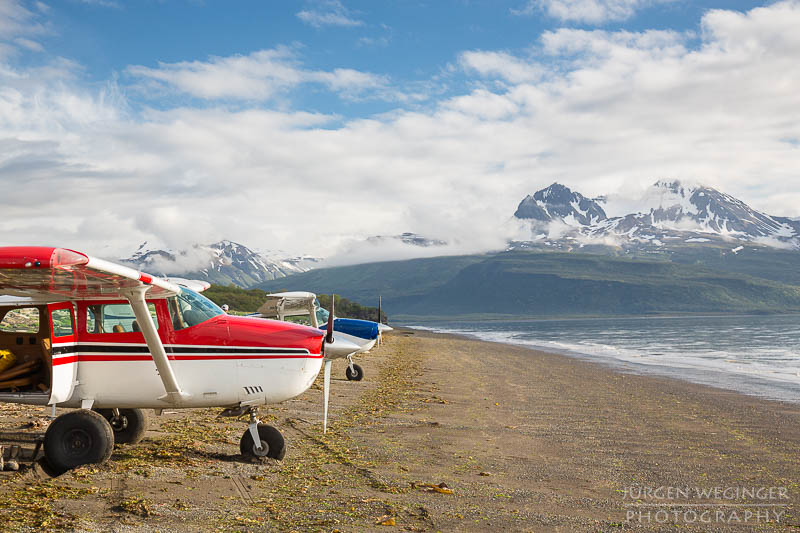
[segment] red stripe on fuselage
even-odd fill
[[[321,359],[323,355],[306,354],[298,355],[253,355],[249,354],[223,355],[216,354],[207,356],[197,355],[168,355],[168,359],[173,361],[230,360],[276,359]],[[151,355],[139,355],[121,354],[119,355],[82,355],[62,357],[53,359],[53,366],[57,366],[77,362],[100,362],[145,361],[152,361]]]

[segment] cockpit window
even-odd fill
[[[168,307],[175,331],[199,324],[217,316],[224,314],[224,311],[210,300],[199,294],[189,289],[182,287],[179,296],[168,299]]]
[[[328,322],[329,314],[330,314],[326,309],[322,308],[318,300],[315,300],[315,312],[317,317],[317,321],[320,326],[324,325]]]

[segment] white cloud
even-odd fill
[[[461,54],[458,61],[462,67],[469,72],[473,72],[483,76],[496,76],[514,84],[526,82],[535,82],[542,77],[544,69],[540,66],[523,59],[517,58],[507,53],[487,51],[469,51]]]
[[[21,47],[32,51],[39,52],[44,51],[44,47],[39,43],[35,41],[25,38],[19,37],[14,39],[14,43]]]
[[[4,0],[0,5],[0,35],[6,38],[13,36],[29,33],[35,33],[43,30],[42,25],[35,20],[35,15],[23,5],[22,1],[16,0]]]
[[[79,0],[83,3],[90,5],[95,5],[103,7],[120,8],[121,6],[118,1],[114,0]]]
[[[350,27],[363,26],[364,22],[353,17],[350,11],[338,0],[317,0],[317,8],[309,10],[304,10],[297,13],[297,17],[305,23],[317,28],[325,26],[331,26]]]
[[[281,49],[138,71],[139,76],[211,101],[201,108],[182,107],[131,114],[123,97],[128,87],[85,88],[81,67],[61,59],[39,69],[16,69],[0,63],[0,187],[4,192],[0,232],[4,243],[58,244],[109,257],[128,255],[141,241],[181,249],[192,243],[228,238],[255,248],[329,256],[346,245],[341,236],[391,235],[407,231],[455,242],[465,251],[497,248],[505,234],[499,231],[524,195],[558,180],[590,196],[612,192],[627,184],[649,184],[662,176],[694,180],[717,187],[775,215],[798,216],[798,149],[785,139],[800,139],[800,72],[796,59],[800,54],[800,3],[784,2],[745,13],[711,11],[703,18],[699,46],[683,34],[667,32],[615,32],[563,30],[546,33],[524,57],[493,51],[472,51],[462,55],[462,68],[479,82],[475,91],[447,98],[425,110],[399,108],[389,114],[352,120],[300,111],[264,109],[260,101],[302,83],[315,83],[336,91],[367,87],[375,80],[354,70],[313,71],[303,68],[292,54]],[[260,100],[254,110],[244,105],[232,110],[213,99]]]
[[[633,17],[637,11],[656,4],[670,2],[674,0],[529,0],[523,9],[513,11],[518,14],[530,14],[540,10],[552,17],[565,22],[574,22],[594,24],[601,24],[612,21],[622,21]]]
[[[29,37],[46,33],[46,26],[38,21],[35,13],[26,8],[21,0],[1,0],[0,5],[0,58],[10,55],[20,46],[30,50],[39,51],[43,50],[40,44],[30,39]]]
[[[158,68],[133,66],[126,69],[129,75],[154,83],[162,89],[172,89],[206,100],[227,99],[259,101],[268,100],[279,94],[304,83],[317,83],[346,96],[362,95],[366,91],[373,91],[389,86],[387,77],[344,68],[327,71],[304,70],[293,50],[287,47],[280,47],[269,50],[260,50],[244,56],[213,57],[206,61],[197,61],[159,64]],[[150,90],[155,88],[151,85],[145,87]]]

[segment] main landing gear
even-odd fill
[[[240,451],[243,456],[250,457],[267,457],[279,460],[284,458],[286,451],[285,441],[280,431],[273,427],[259,422],[257,408],[250,406],[225,409],[219,416],[236,416],[249,415],[249,426],[240,439]]]
[[[105,418],[111,426],[114,432],[114,439],[115,443],[136,444],[142,440],[149,424],[149,418],[145,410],[139,409],[95,409],[95,411]]]
[[[45,459],[55,474],[59,475],[71,469],[85,464],[102,463],[109,459],[112,453],[114,444],[114,431],[108,421],[97,412],[81,409],[61,415],[52,422],[45,433],[44,444]]]
[[[87,464],[103,463],[111,457],[115,443],[134,444],[141,441],[148,425],[148,416],[143,409],[79,409],[59,416],[49,425],[44,438],[44,451],[45,459],[53,474],[59,475],[71,469]],[[284,458],[286,451],[286,444],[280,431],[271,426],[261,423],[254,407],[237,407],[224,410],[219,416],[236,416],[249,415],[249,426],[240,439],[240,451],[243,455],[253,457],[268,457],[280,460]]]
[[[346,358],[348,358],[348,366],[346,369],[346,376],[348,380],[353,381],[361,381],[364,376],[363,370],[360,365],[354,363],[352,359],[352,354]]]
[[[73,468],[87,464],[103,463],[110,458],[115,443],[135,444],[141,441],[148,426],[148,416],[143,409],[81,409],[66,413],[56,418],[47,429],[44,439],[44,449],[45,459],[54,474],[59,475]]]

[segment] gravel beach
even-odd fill
[[[216,418],[218,410],[168,411],[155,418],[142,444],[117,447],[111,461],[50,478],[39,465],[0,474],[0,531],[55,529],[86,531],[613,531],[625,530],[752,531],[796,530],[800,525],[800,405],[774,402],[665,378],[623,374],[589,362],[523,348],[419,331],[399,330],[385,336],[387,343],[359,359],[367,377],[361,382],[346,382],[343,362],[334,363],[329,432],[322,435],[320,381],[300,398],[262,410],[262,419],[283,431],[289,449],[284,460],[249,461],[238,455],[238,441],[246,426],[243,421]],[[1,404],[0,431],[41,434],[47,421],[45,409]]]

